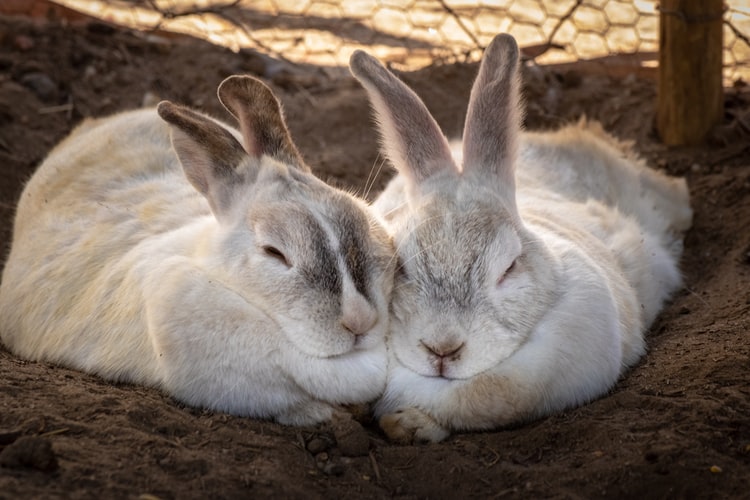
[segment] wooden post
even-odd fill
[[[720,122],[723,112],[722,64],[723,48],[723,0],[660,0],[660,36],[657,129],[662,140],[669,145],[695,145],[703,142],[711,128]]]

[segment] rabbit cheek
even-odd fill
[[[365,351],[383,343],[385,328],[384,313],[380,313],[361,296],[356,296],[341,300],[338,296],[331,294],[310,294],[309,288],[300,290],[295,295],[299,298],[288,306],[278,320],[288,340],[305,355],[317,358],[331,358],[348,354],[354,351]]]
[[[337,323],[338,316],[335,312],[337,305],[332,304],[330,299],[319,300],[320,304],[311,304],[306,300],[300,300],[293,304],[279,316],[278,320],[286,337],[292,345],[306,355],[317,358],[325,358],[342,355],[354,349],[356,338],[352,335],[341,332],[341,327]]]

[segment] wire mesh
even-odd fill
[[[569,62],[584,59],[598,59],[620,54],[653,55],[639,59],[647,64],[655,64],[658,47],[659,2],[648,0],[55,0],[62,4],[107,20],[145,30],[159,29],[188,33],[234,49],[251,48],[292,61],[334,67],[345,66],[351,53],[358,48],[365,48],[378,57],[402,69],[415,69],[439,61],[469,61],[478,59],[482,49],[496,33],[506,32],[515,36],[526,52],[540,64]],[[729,0],[724,11],[725,77],[728,81],[748,80],[750,76],[750,3],[746,0]]]

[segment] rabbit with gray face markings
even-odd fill
[[[386,377],[385,337],[393,269],[391,238],[362,201],[313,177],[291,140],[277,99],[260,80],[236,75],[225,80],[217,92],[222,103],[239,122],[241,132],[204,115],[169,102],[84,123],[52,151],[25,187],[18,205],[11,248],[0,287],[0,333],[5,346],[21,357],[61,364],[113,380],[156,386],[186,404],[245,416],[272,418],[284,424],[307,425],[330,419],[338,405],[366,403],[380,396]]]
[[[453,431],[490,429],[543,416],[590,401],[608,392],[625,370],[645,354],[644,332],[681,281],[678,265],[684,232],[690,227],[692,216],[686,182],[652,171],[623,145],[605,134],[599,125],[583,122],[552,132],[522,133],[519,97],[519,52],[514,38],[499,34],[486,49],[470,98],[461,151],[455,154],[419,97],[373,58],[358,50],[350,60],[351,71],[367,90],[377,117],[385,153],[399,173],[374,203],[393,235],[399,262],[393,290],[388,379],[385,393],[375,406],[381,427],[394,441],[441,441]]]

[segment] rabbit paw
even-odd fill
[[[389,438],[392,441],[403,444],[420,443],[434,443],[442,441],[449,436],[450,432],[439,424],[431,417],[417,408],[407,408],[389,414],[383,415],[379,421],[380,426]]]

